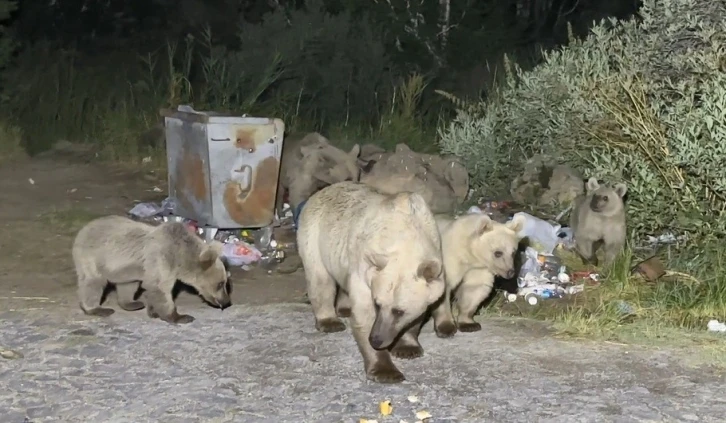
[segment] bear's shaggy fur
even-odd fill
[[[504,224],[494,221],[488,215],[475,213],[462,216],[455,220],[442,216],[437,217],[437,222],[442,238],[442,248],[446,278],[446,299],[433,314],[437,327],[451,328],[454,322],[451,307],[450,299],[452,295],[456,297],[458,312],[457,327],[463,332],[471,332],[481,330],[481,325],[473,320],[476,310],[491,292],[496,275],[508,279],[516,277],[515,260],[520,239],[518,234],[525,222],[525,218],[517,215],[510,221]],[[452,336],[456,330],[449,333],[439,333],[439,336]]]
[[[316,192],[324,187],[337,182],[348,181],[359,181],[361,172],[358,163],[358,157],[360,153],[360,147],[357,143],[352,147],[351,151],[346,153],[330,143],[328,139],[315,131],[303,137],[292,136],[284,140],[280,172],[278,183],[276,204],[278,216],[281,216],[285,191],[289,191],[289,202],[292,210],[296,210],[300,204]]]
[[[625,244],[627,231],[626,226],[626,213],[623,198],[627,192],[627,186],[623,183],[615,184],[614,186],[600,185],[596,178],[590,178],[587,183],[587,189],[586,194],[578,197],[575,201],[570,218],[570,225],[574,234],[576,250],[584,262],[589,262],[597,266],[598,260],[596,254],[601,244],[605,251],[605,263],[610,265]]]
[[[442,298],[444,291],[443,268],[440,237],[433,215],[420,195],[411,193],[385,195],[361,183],[343,182],[326,187],[309,198],[301,213],[297,235],[298,247],[305,271],[308,293],[315,317],[317,329],[324,332],[344,331],[345,325],[336,314],[336,288],[340,288],[338,308],[345,316],[349,306],[353,334],[363,357],[366,374],[370,380],[383,383],[395,383],[405,379],[393,363],[388,349],[397,356],[411,359],[424,353],[418,341],[418,333],[430,306]]]
[[[221,254],[221,243],[214,241],[208,244],[189,231],[183,223],[169,222],[154,226],[119,216],[108,216],[92,220],[78,232],[72,247],[72,254],[78,279],[78,292],[81,308],[87,315],[108,316],[114,313],[113,309],[101,307],[102,296],[108,283],[115,284],[120,307],[130,311],[142,309],[145,305],[150,318],[158,317],[170,323],[189,323],[195,319],[190,315],[178,315],[172,294],[172,290],[178,280],[194,288],[205,301],[222,309],[231,305],[228,282],[228,273]],[[140,283],[144,291],[143,302],[134,299]]]

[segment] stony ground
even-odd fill
[[[146,318],[145,312],[119,312],[106,319],[86,317],[77,309],[69,250],[73,232],[90,216],[124,212],[133,201],[159,197],[151,188],[164,182],[146,173],[130,174],[89,164],[38,160],[0,169],[0,220],[3,226],[0,261],[0,353],[14,358],[0,358],[0,422],[358,422],[362,417],[383,422],[416,421],[415,412],[425,410],[433,416],[430,422],[626,422],[723,421],[726,414],[726,377],[720,369],[694,365],[691,359],[698,351],[670,350],[556,339],[538,323],[511,319],[487,319],[480,333],[460,334],[449,340],[437,339],[428,325],[420,339],[427,353],[418,360],[397,362],[409,380],[399,385],[378,385],[365,381],[361,360],[350,333],[324,334],[315,332],[309,307],[299,301],[304,289],[301,272],[288,276],[235,272],[234,306],[224,312],[206,307],[193,297],[181,297],[180,309],[198,318],[191,325],[175,326]],[[393,415],[379,416],[378,403],[385,400],[393,401]],[[418,404],[407,401],[410,395],[418,397]],[[114,296],[108,302],[117,309]]]

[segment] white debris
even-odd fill
[[[715,332],[726,333],[726,323],[719,322],[718,320],[710,320],[707,325],[708,331]]]

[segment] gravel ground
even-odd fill
[[[315,331],[309,307],[295,303],[261,306],[235,306],[223,312],[201,306],[190,312],[198,319],[190,325],[174,327],[160,321],[147,319],[145,312],[119,312],[107,319],[83,317],[79,311],[53,312],[0,312],[0,346],[21,352],[22,358],[0,360],[0,422],[136,422],[358,422],[362,417],[383,422],[416,421],[415,411],[426,410],[433,416],[428,422],[535,422],[723,421],[726,414],[726,378],[712,369],[685,368],[675,352],[636,349],[617,345],[561,341],[509,320],[486,320],[483,331],[443,340],[435,337],[428,324],[421,336],[425,357],[411,361],[396,361],[408,380],[398,385],[381,385],[365,381],[361,358],[350,333],[322,334]],[[378,414],[378,403],[391,399],[394,413],[386,418]],[[418,396],[419,403],[409,403],[408,396]]]

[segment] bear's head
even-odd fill
[[[465,219],[472,229],[468,246],[468,252],[472,257],[476,267],[483,267],[495,274],[506,279],[512,279],[516,274],[515,259],[520,239],[518,234],[524,226],[526,218],[520,215],[515,215],[511,221],[503,224],[495,221],[485,214],[469,214],[459,219]]]
[[[381,233],[372,250],[363,255],[364,276],[370,283],[373,306],[375,310],[375,319],[369,337],[369,344],[377,350],[389,348],[403,331],[417,323],[430,306],[442,298],[445,290],[441,241],[434,218],[425,201],[419,194],[409,193],[401,193],[391,197],[381,210],[379,222],[386,222],[380,229]]]
[[[592,211],[607,216],[612,216],[621,212],[624,207],[623,198],[627,192],[627,186],[623,183],[616,184],[612,187],[607,185],[600,185],[595,177],[588,179],[587,186],[587,192],[590,197],[590,202],[589,206]]]
[[[231,305],[229,274],[226,260],[222,254],[223,244],[214,240],[203,245],[202,249],[198,257],[197,270],[192,273],[194,281],[184,281],[195,288],[198,292],[200,297],[209,304],[223,310]]]
[[[314,145],[301,147],[301,153],[304,161],[310,161],[314,168],[313,177],[317,180],[327,185],[345,181],[360,182],[361,171],[358,161],[360,150],[359,144],[355,144],[352,148],[350,152],[346,152],[328,143],[318,143]]]

